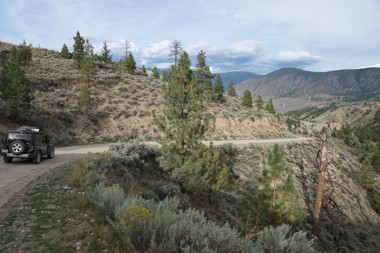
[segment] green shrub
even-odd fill
[[[226,224],[222,228],[213,222],[208,220],[202,213],[196,210],[190,209],[178,212],[178,202],[173,200],[166,199],[157,203],[150,200],[131,198],[127,198],[123,204],[117,208],[115,218],[114,227],[118,232],[122,241],[127,245],[132,246],[134,251],[141,252],[227,252],[233,248],[239,241],[239,233]]]
[[[159,154],[157,148],[143,144],[137,141],[133,140],[126,143],[119,143],[111,145],[108,152],[104,152],[99,154],[94,161],[94,166],[97,171],[105,174],[112,173],[121,176],[130,173],[134,174],[143,172],[146,169],[151,165],[156,165],[156,158]]]
[[[379,214],[380,214],[380,192],[379,192],[375,193],[375,195],[373,201],[373,207],[375,211]]]
[[[288,224],[283,224],[274,228],[272,227],[266,228],[257,235],[256,241],[251,241],[243,248],[242,253],[248,253],[255,252],[259,253],[274,252],[279,253],[283,252],[290,253],[302,253],[315,252],[313,245],[313,240],[307,239],[305,232],[297,232],[293,234],[289,234],[291,228]]]
[[[118,206],[121,206],[124,201],[126,197],[124,190],[118,185],[115,185],[107,187],[105,186],[104,182],[101,182],[94,187],[94,188],[89,191],[88,195],[91,202],[92,202],[102,209],[106,214],[109,218],[114,219],[115,211]]]
[[[88,172],[85,177],[85,185],[86,187],[90,187],[94,186],[102,181],[100,176],[94,171],[92,170]]]

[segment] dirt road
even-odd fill
[[[89,145],[65,147],[56,149],[56,156],[52,159],[43,159],[40,164],[36,165],[27,160],[15,159],[13,163],[9,164],[5,164],[1,158],[0,165],[0,213],[1,211],[1,207],[19,192],[23,190],[29,183],[53,169],[65,164],[85,157],[92,153],[102,152],[103,151],[108,150],[109,144],[98,144],[94,145]],[[251,140],[228,140],[212,141],[213,145],[221,145],[229,143],[236,145],[275,143],[307,141],[313,139],[301,137],[299,138],[275,139]],[[209,144],[211,141],[205,141],[204,144]],[[158,144],[153,142],[146,142],[149,144]]]

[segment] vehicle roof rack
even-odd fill
[[[22,127],[18,127],[17,130],[17,131],[24,132],[42,132],[42,130],[37,127],[33,126],[20,126]]]

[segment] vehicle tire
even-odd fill
[[[24,152],[25,148],[25,143],[23,141],[17,140],[15,141],[13,141],[10,145],[10,149],[13,154],[18,155],[22,154]]]
[[[54,148],[52,149],[51,150],[49,154],[47,154],[47,158],[51,159],[52,158],[54,157],[55,153],[55,149]]]
[[[41,153],[39,150],[35,156],[34,155],[33,162],[35,164],[39,164],[41,160]]]
[[[7,163],[11,163],[13,159],[12,157],[3,157],[4,162]]]

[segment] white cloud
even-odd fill
[[[258,41],[252,40],[244,40],[235,43],[230,46],[231,53],[236,54],[248,54],[255,55],[263,52],[264,51],[264,47],[263,43]]]
[[[198,42],[189,45],[184,48],[190,55],[196,55],[202,50],[208,55],[213,54],[218,52],[218,49],[213,45],[207,41],[196,41]]]
[[[296,52],[287,51],[285,52],[281,52],[277,54],[270,56],[269,55],[268,61],[290,62],[309,61],[313,62],[317,62],[321,60],[321,58],[317,56],[312,56],[310,53],[302,51]]]
[[[366,66],[358,67],[361,68],[380,68],[380,63],[377,63],[379,64],[375,64]]]
[[[148,58],[153,57],[166,55],[167,57],[170,51],[171,42],[168,40],[163,40],[163,41],[156,43],[151,44],[147,47],[143,49],[142,57],[146,57]]]

